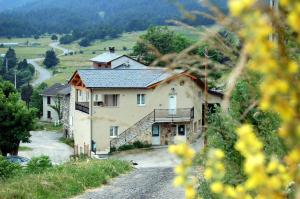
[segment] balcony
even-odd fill
[[[191,121],[194,117],[194,108],[183,108],[179,109],[155,109],[154,112],[154,122],[187,122]]]
[[[89,103],[87,102],[76,102],[75,105],[75,110],[76,110],[89,114]]]

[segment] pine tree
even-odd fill
[[[57,65],[59,63],[59,59],[57,58],[55,53],[54,50],[49,50],[46,52],[46,56],[45,59],[43,63],[47,68],[50,68]]]

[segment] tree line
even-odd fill
[[[213,21],[203,17],[198,17],[193,21],[182,18],[182,15],[175,4],[166,0],[154,0],[150,3],[146,0],[113,0],[108,3],[104,1],[90,0],[85,1],[75,0],[55,1],[49,0],[37,1],[27,6],[0,13],[0,36],[26,37],[46,33],[72,34],[65,37],[63,41],[75,40],[82,38],[81,44],[86,45],[94,39],[98,39],[107,36],[113,37],[123,32],[137,31],[146,29],[152,25],[164,25],[168,24],[167,20],[173,19],[178,20],[183,20],[193,25],[204,25],[213,24]],[[200,6],[192,0],[180,1],[180,3],[188,9],[199,9],[202,11],[207,11],[207,9]],[[72,31],[84,30],[81,35],[73,34]],[[221,7],[225,6],[224,0],[217,3]]]

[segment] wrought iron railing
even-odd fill
[[[88,103],[80,102],[76,102],[75,105],[75,110],[76,110],[89,114],[89,103],[87,102]]]
[[[155,109],[154,112],[154,122],[165,121],[170,121],[172,122],[182,120],[190,120],[194,118],[194,108],[180,108],[178,109]]]

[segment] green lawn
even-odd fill
[[[19,149],[19,151],[32,151],[32,148],[24,146],[20,146]]]
[[[83,160],[85,161],[70,162],[63,165],[50,168],[39,174],[28,174],[23,172],[19,173],[14,177],[10,178],[0,183],[0,198],[3,199],[19,198],[26,199],[52,199],[69,198],[84,192],[85,190],[98,187],[106,183],[109,179],[130,171],[132,168],[129,162],[115,160]]]
[[[9,39],[5,38],[0,38],[0,43],[24,43],[28,41],[30,43],[37,43],[40,45],[34,46],[22,46],[12,47],[16,52],[17,57],[19,60],[24,59],[30,59],[39,57],[43,57],[46,51],[52,48],[48,45],[53,42],[49,36],[45,37],[41,37],[40,39],[36,40],[33,38],[13,38]],[[8,48],[6,47],[4,48],[0,48],[0,54],[5,54]],[[56,50],[57,53],[61,53],[61,51],[58,51]]]

